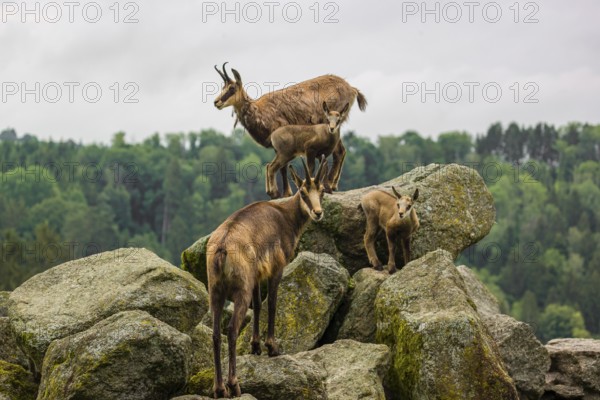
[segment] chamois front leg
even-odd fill
[[[265,344],[268,349],[268,353],[269,357],[277,356],[280,354],[278,346],[275,339],[275,319],[278,287],[282,276],[282,272],[280,272],[269,278],[268,283],[268,327],[267,338]]]
[[[233,296],[234,308],[233,314],[228,329],[229,364],[229,372],[227,385],[232,396],[237,397],[241,396],[241,390],[237,379],[236,370],[236,346],[240,328],[247,311],[252,295],[251,290],[248,287],[247,290],[241,290]]]
[[[282,179],[284,187],[284,193],[286,190],[286,183],[289,190],[289,184],[287,181],[287,174],[282,174],[282,169],[285,169],[288,161],[280,153],[276,153],[276,155],[272,162],[267,165],[267,174],[266,178],[267,184],[267,194],[273,199],[280,198],[278,187],[277,188],[276,175],[278,170],[282,175]]]
[[[374,269],[380,271],[382,270],[382,264],[378,258],[376,254],[375,245],[375,241],[378,229],[377,225],[377,221],[371,221],[367,218],[367,224],[366,231],[364,237],[364,245],[368,256],[369,262]]]
[[[411,258],[410,239],[410,235],[409,237],[403,238],[402,241],[402,247],[403,253],[404,265],[408,264],[410,262]]]
[[[215,370],[215,374],[213,390],[215,398],[229,397],[229,394],[223,382],[221,360],[221,316],[225,301],[225,296],[221,294],[216,294],[214,291],[211,295],[210,307],[211,305],[211,313],[213,317],[213,349]]]
[[[332,191],[337,191],[342,169],[346,154],[346,150],[345,147],[340,139],[334,150],[332,154],[333,158],[333,165],[328,178],[329,184]]]
[[[291,187],[289,183],[287,171],[287,166],[287,162],[281,167],[280,172],[282,178],[283,192],[283,197],[289,197],[293,195],[293,193]]]
[[[260,291],[260,284],[257,283],[254,289],[253,293],[253,297],[252,301],[254,314],[253,321],[253,334],[251,343],[252,349],[252,354],[259,355],[261,354],[260,335],[259,329],[260,321],[261,296]]]
[[[397,271],[396,264],[395,256],[397,245],[397,241],[398,237],[397,233],[392,230],[388,230],[386,233],[386,237],[388,246],[388,253],[389,251],[388,260],[388,270],[391,275]]]

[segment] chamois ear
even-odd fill
[[[396,191],[395,187],[392,186],[392,190],[395,196],[399,199],[401,198],[401,195]]]
[[[242,79],[238,71],[232,68],[231,70],[235,78],[236,82],[239,86],[242,86]]]
[[[419,196],[419,192],[418,187],[413,194],[412,199],[414,201],[416,201],[417,200]]]
[[[348,102],[344,107],[340,113],[340,114],[344,115],[348,112],[350,105]]]
[[[323,111],[327,114],[329,114],[329,109],[327,104],[326,101],[323,101]]]
[[[303,181],[297,174],[293,166],[290,164],[288,168],[291,174],[292,178],[292,179],[298,190],[299,190],[303,183]]]

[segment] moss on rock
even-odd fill
[[[403,269],[385,281],[381,286],[375,303],[377,323],[376,341],[389,345],[392,353],[392,364],[386,380],[390,399],[412,399],[469,400],[506,399],[517,400],[517,394],[512,380],[505,371],[496,346],[472,305],[460,276],[452,262],[452,255],[442,250],[438,250],[410,263]]]
[[[23,366],[13,364],[0,360],[0,399],[17,400],[32,400],[36,398],[38,388],[34,381],[33,375],[22,367]]]

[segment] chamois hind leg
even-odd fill
[[[378,227],[377,216],[371,216],[367,215],[366,230],[364,237],[364,245],[368,256],[369,262],[374,269],[381,271],[382,269],[382,264],[378,258],[376,254],[375,246],[375,242],[376,236],[378,232]]]
[[[389,273],[391,274],[395,273],[397,269],[396,266],[395,256],[397,245],[397,241],[398,237],[396,233],[388,231],[386,234],[389,255],[388,256],[388,263],[387,265]]]
[[[241,391],[236,374],[236,344],[240,328],[249,306],[252,296],[252,288],[244,288],[233,295],[234,309],[233,314],[228,329],[229,364],[229,372],[227,385],[232,396],[237,397],[241,396]]]
[[[268,350],[269,357],[277,356],[280,354],[278,346],[276,342],[274,333],[275,327],[275,321],[277,297],[278,286],[282,276],[282,271],[269,278],[268,283],[268,327],[267,338],[265,344]]]
[[[225,295],[221,293],[216,293],[212,290],[210,302],[211,309],[211,313],[213,317],[213,348],[215,371],[214,385],[213,388],[215,398],[229,397],[229,394],[223,382],[221,360],[221,316],[225,301]]]
[[[252,354],[261,355],[260,336],[259,326],[260,320],[261,297],[260,288],[260,284],[257,283],[253,291],[253,297],[252,301],[254,314],[253,321],[253,334],[251,343],[252,349]]]
[[[345,147],[340,139],[334,150],[332,154],[333,156],[332,170],[330,172],[328,179],[330,187],[332,191],[337,191],[342,169],[346,154],[346,150]]]
[[[273,199],[279,198],[279,191],[277,185],[276,178],[276,174],[279,170],[281,174],[281,169],[285,167],[287,163],[285,159],[277,152],[276,155],[272,162],[267,165],[267,173],[266,180],[268,183],[266,184],[267,188],[267,194]],[[287,174],[285,174],[284,187],[285,192],[285,184],[287,180]],[[282,179],[284,176],[284,174],[282,174]]]

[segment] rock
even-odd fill
[[[327,375],[325,383],[328,400],[350,400],[354,399],[369,400],[386,400],[382,381],[390,366],[390,352],[388,346],[382,345],[361,343],[351,340],[339,340],[332,344],[325,345],[312,351],[299,353],[293,356],[298,360],[309,360],[325,369]]]
[[[436,250],[412,262],[382,283],[375,304],[377,325],[376,338],[379,343],[387,344],[391,349],[392,365],[385,381],[391,399],[432,399],[436,398],[467,399],[518,399],[517,393],[512,380],[504,369],[498,350],[476,311],[476,306],[466,293],[464,281],[453,263],[454,255],[444,250]]]
[[[8,304],[9,300],[10,292],[6,291],[0,291],[0,317],[4,317],[8,316]]]
[[[385,272],[377,271],[371,268],[364,268],[356,272],[353,277],[354,283],[354,288],[350,297],[347,312],[343,317],[343,321],[337,336],[338,339],[352,339],[360,342],[371,343],[375,343],[376,322],[374,304],[380,285],[390,276]]]
[[[477,307],[477,311],[482,315],[488,314],[491,315],[500,314],[500,306],[498,301],[495,297],[479,279],[471,269],[463,265],[456,267],[464,281],[467,292]]]
[[[223,335],[226,335],[228,331],[228,325],[233,315],[234,305],[232,301],[226,301],[226,304],[224,308],[222,313],[221,324],[221,331]],[[212,330],[213,324],[212,315],[210,308],[202,319],[201,323],[208,327]],[[240,330],[244,328],[251,320],[252,316],[252,310],[249,308],[241,325]]]
[[[411,239],[413,260],[439,248],[447,250],[456,259],[462,250],[482,239],[490,230],[495,220],[495,210],[492,196],[479,174],[473,169],[455,164],[444,165],[432,164],[424,167],[419,167],[399,177],[380,185],[326,195],[323,200],[324,218],[322,222],[310,224],[300,240],[298,251],[307,251],[330,254],[352,274],[369,264],[363,242],[366,221],[363,212],[358,208],[362,195],[372,190],[379,189],[390,191],[392,185],[396,187],[403,193],[411,193],[418,187],[420,194],[415,206],[421,222],[421,226]],[[182,268],[190,272],[201,281],[206,283],[206,236],[200,239],[182,253]],[[379,235],[377,242],[378,247],[382,249],[379,259],[386,260],[387,247],[384,235]]]
[[[551,367],[546,379],[546,385],[543,399],[600,399],[600,340],[588,339],[555,339],[548,342],[546,346],[551,358]]]
[[[27,369],[29,364],[27,358],[23,353],[18,346],[15,338],[11,330],[9,319],[6,317],[0,317],[0,360],[19,365]]]
[[[271,358],[251,355],[237,356],[237,369],[238,379],[242,393],[248,393],[261,400],[282,400],[327,399],[325,385],[325,371],[310,360],[297,360],[291,356],[285,355]],[[210,369],[200,372],[191,378],[188,387],[189,392],[211,397],[214,377],[214,371]],[[224,379],[226,382],[227,368],[224,368]]]
[[[183,396],[179,396],[175,398],[170,399],[172,400],[213,400],[213,397],[202,396],[196,395],[185,395]],[[244,400],[257,400],[254,396],[247,394],[242,394],[242,396],[237,399]]]
[[[280,352],[290,354],[313,349],[321,338],[344,296],[348,288],[349,274],[337,261],[327,254],[316,254],[304,252],[298,255],[295,260],[285,267],[279,288],[275,321],[275,336],[278,343]],[[251,349],[250,343],[253,323],[249,323],[239,336],[238,343],[238,351],[242,353],[249,353]],[[266,338],[268,315],[267,299],[261,306],[260,329],[262,339]]]
[[[38,388],[34,381],[33,375],[29,372],[25,370],[22,366],[13,364],[0,360],[0,400],[35,400]]]
[[[521,400],[538,400],[543,393],[546,373],[550,366],[550,358],[546,349],[537,339],[533,330],[529,325],[506,315],[501,314],[498,302],[494,296],[477,277],[473,271],[465,266],[456,267],[463,278],[467,293],[474,302],[483,321],[498,346],[502,360],[518,391]]]
[[[143,311],[120,312],[96,324],[87,330],[55,341],[49,347],[43,364],[42,377],[38,400],[71,399],[80,399],[111,400],[116,398],[132,400],[137,399],[164,399],[176,394],[185,386],[188,375],[188,357],[191,347],[191,341],[189,337]]]
[[[143,310],[183,332],[189,332],[196,326],[208,309],[208,295],[204,286],[187,273],[165,261],[146,249],[129,248],[102,253],[59,265],[29,279],[10,295],[9,314],[11,326],[21,347],[34,362],[36,371],[40,369],[44,353],[52,341],[83,331],[98,322],[120,311],[138,309]]]
[[[214,367],[213,340],[213,331],[202,323],[199,323],[190,335],[192,342],[191,358],[189,366],[191,374],[195,374],[200,371],[213,368]],[[221,349],[222,365],[224,365],[228,350],[227,343],[227,337],[221,334],[222,344]]]
[[[521,400],[539,400],[543,393],[546,373],[550,367],[550,358],[546,349],[537,339],[533,330],[529,325],[504,314],[482,316],[483,321],[498,346],[502,360],[518,391]]]

